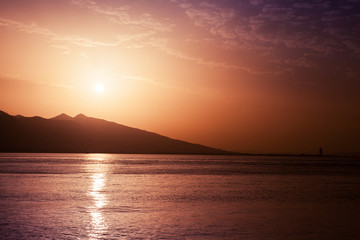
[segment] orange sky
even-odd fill
[[[344,0],[333,3],[323,0],[308,4],[295,1],[228,0],[220,1],[157,0],[151,1],[93,1],[89,0],[51,1],[40,0],[32,1],[0,1],[0,109],[14,115],[53,117],[61,113],[73,116],[80,113],[159,133],[170,137],[235,151],[257,153],[317,153],[320,146],[327,153],[360,153],[360,84],[359,79],[360,47],[358,42],[360,30],[359,0]],[[104,92],[97,92],[94,88],[97,83],[104,84]]]

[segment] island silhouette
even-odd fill
[[[88,117],[83,114],[79,114],[75,117],[71,117],[63,113],[53,118],[48,119],[36,116],[34,117],[25,117],[20,115],[12,116],[0,110],[0,152],[33,152],[56,153],[117,153],[140,154],[232,154],[230,152],[180,140],[174,139],[151,132],[92,117]]]

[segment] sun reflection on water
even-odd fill
[[[92,204],[88,207],[88,211],[90,215],[91,221],[91,226],[90,230],[89,239],[98,239],[107,235],[108,227],[103,214],[104,207],[108,204],[106,193],[104,189],[106,185],[106,164],[98,164],[94,165],[87,166],[88,170],[92,170],[90,171],[94,173],[89,177],[92,181],[88,191],[89,196],[91,196],[92,200]],[[98,155],[90,157],[89,160],[98,160],[100,161],[105,159],[103,156]]]
[[[107,159],[107,154],[95,153],[91,153],[93,154],[87,154],[86,157],[87,160],[95,160],[102,161]]]
[[[92,197],[94,202],[94,206],[99,209],[100,208],[104,207],[106,205],[107,201],[105,194],[102,192],[103,188],[105,185],[105,181],[104,174],[100,173],[99,174],[95,174],[90,177],[94,180],[93,181],[92,186],[89,193]]]

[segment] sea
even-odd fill
[[[293,240],[304,239],[360,239],[360,157],[302,156],[268,156],[174,155],[75,154],[0,153],[0,239],[198,239],[210,239]]]

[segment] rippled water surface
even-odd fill
[[[360,158],[323,157],[215,156],[85,154],[11,154],[1,153],[0,158],[0,239],[257,239],[360,239]]]

